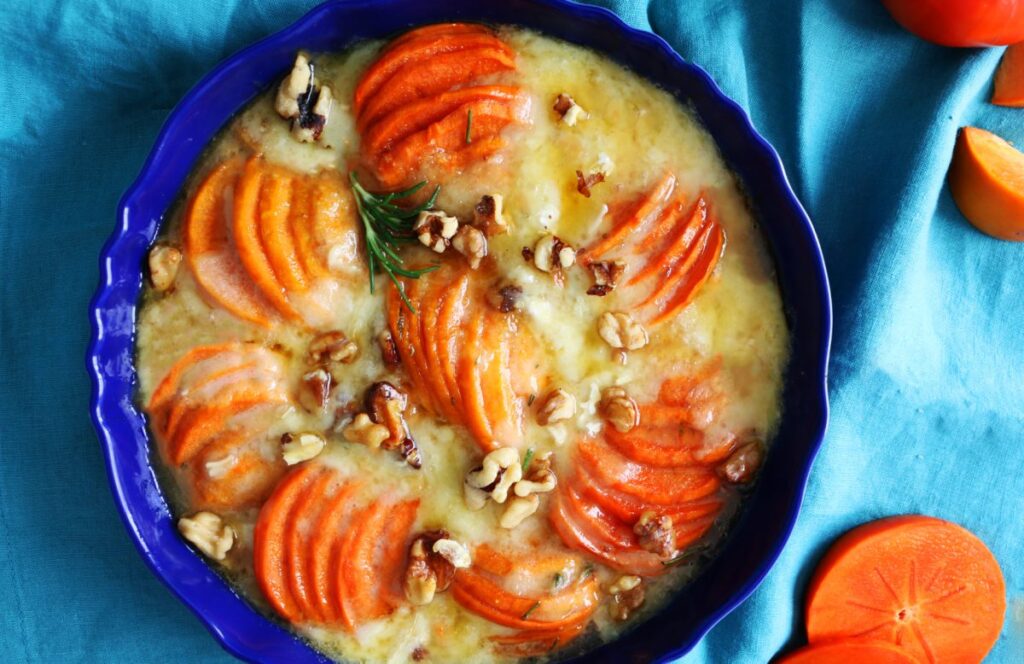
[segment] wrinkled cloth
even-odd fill
[[[921,512],[951,519],[976,532],[992,549],[1005,571],[1010,605],[1005,628],[989,662],[1024,662],[1024,245],[994,241],[974,231],[957,211],[944,181],[958,126],[984,126],[1024,146],[1024,111],[986,105],[1000,50],[951,50],[922,42],[895,26],[877,0],[606,0],[629,24],[663,35],[686,59],[706,68],[779,151],[797,193],[815,222],[828,264],[835,306],[830,429],[814,468],[796,529],[779,561],[753,596],[711,631],[683,662],[759,664],[802,642],[802,600],[814,564],[834,537],[860,522],[895,513]],[[0,5],[0,625],[0,659],[11,662],[126,661],[230,661],[196,619],[150,574],[126,535],[111,499],[99,446],[88,419],[89,386],[82,363],[88,336],[86,307],[97,281],[97,253],[114,226],[116,201],[138,172],[169,110],[201,76],[227,55],[291,22],[315,4],[309,0],[5,0]]]

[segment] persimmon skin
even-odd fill
[[[928,41],[945,46],[962,47],[997,46],[1013,44],[1024,41],[1024,0],[883,0],[883,3],[895,20],[912,33]]]
[[[995,105],[1011,107],[1024,107],[1024,42],[1008,47],[1004,54],[994,80],[994,88],[991,103]]]
[[[830,643],[808,646],[793,652],[779,659],[778,664],[918,664],[918,660],[897,646],[886,642],[867,642],[835,641]]]
[[[1024,155],[1003,139],[990,132],[972,127],[964,127],[958,137],[949,175],[950,188],[956,204],[967,219],[979,230],[995,238],[1012,241],[1024,241]]]

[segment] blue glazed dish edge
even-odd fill
[[[642,59],[631,68],[692,103],[749,192],[775,256],[794,343],[786,389],[783,422],[775,447],[795,441],[796,467],[782,467],[781,454],[774,448],[750,503],[720,554],[743,560],[733,544],[764,511],[759,505],[781,504],[770,523],[774,529],[760,546],[765,551],[749,564],[741,580],[697,616],[680,606],[680,598],[635,630],[585,656],[590,661],[619,661],[626,655],[644,660],[669,661],[687,653],[707,632],[753,592],[776,561],[795,523],[813,459],[823,439],[828,417],[827,367],[831,336],[831,303],[824,261],[810,219],[789,186],[779,155],[755,130],[746,111],[724,95],[706,72],[682,59],[659,36],[631,28],[606,9],[558,0],[514,0],[498,8],[466,0],[457,0],[441,6],[409,0],[336,0],[318,6],[289,26],[227,58],[190,90],[169,115],[142,169],[118,204],[118,225],[100,253],[100,283],[89,307],[91,334],[86,360],[92,386],[90,412],[103,448],[108,477],[122,520],[149,569],[194,613],[227,651],[244,661],[329,661],[289,632],[257,613],[177,537],[148,460],[144,419],[134,408],[134,307],[141,289],[141,258],[154,237],[167,206],[139,221],[134,213],[152,180],[165,178],[178,185],[168,196],[173,200],[205,143],[189,146],[192,158],[177,158],[176,146],[197,140],[180,127],[196,117],[205,100],[234,75],[246,73],[244,63],[275,52],[292,52],[299,47],[317,50],[306,37],[339,15],[365,19],[352,24],[371,26],[368,33],[347,32],[347,43],[427,22],[463,20],[519,24],[592,47],[627,65],[630,54],[654,51],[667,76],[677,74],[687,84],[673,91]],[[679,613],[689,622],[665,643],[648,643]],[[714,589],[715,568],[726,569],[717,558],[680,596],[702,585]],[[766,209],[790,223],[789,234],[776,234],[763,217]],[[602,48],[589,36],[600,31],[622,40],[622,48]],[[244,97],[233,102],[236,111],[275,77],[264,76]],[[576,25],[599,29],[575,40]],[[801,425],[791,439],[787,423],[800,417]],[[716,126],[727,127],[734,135],[726,142]],[[205,140],[217,132],[230,115],[218,121]],[[795,255],[806,263],[790,267],[787,261]],[[553,30],[559,19],[573,27]],[[390,19],[391,15],[406,16],[406,24]],[[282,60],[276,68],[282,72],[289,62]],[[749,153],[738,164],[736,154]],[[771,482],[780,475],[786,484]]]

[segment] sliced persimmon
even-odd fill
[[[518,410],[511,384],[510,365],[512,361],[510,354],[510,339],[512,332],[506,315],[495,312],[488,312],[485,324],[485,330],[482,342],[485,352],[481,377],[481,390],[488,420],[495,437],[504,445],[516,446],[522,441],[521,414]]]
[[[339,622],[340,610],[337,591],[334,587],[335,574],[330,565],[332,552],[337,543],[341,533],[346,531],[347,523],[354,511],[352,501],[355,494],[362,485],[355,483],[349,483],[340,487],[325,505],[311,531],[308,547],[308,566],[315,599],[314,603],[315,613],[322,622],[329,624]]]
[[[222,433],[209,443],[203,451],[199,463],[194,466],[192,473],[192,488],[197,506],[216,511],[241,509],[260,505],[272,491],[286,468],[281,459],[268,459],[254,446],[254,438],[260,435],[247,430],[236,429]],[[211,474],[206,464],[215,468],[228,467]]]
[[[227,358],[230,367],[245,361],[238,353],[244,349],[244,345],[237,342],[230,342],[221,344],[206,345],[193,348],[175,362],[153,392],[146,409],[153,411],[161,407],[179,392],[183,383],[188,383],[189,376],[196,371],[197,367],[201,369],[203,361],[213,358]],[[218,362],[217,370],[221,369],[224,361]]]
[[[436,277],[431,282],[421,300],[421,306],[419,310],[421,334],[426,383],[425,387],[434,404],[434,411],[453,421],[457,421],[457,414],[454,400],[447,387],[439,357],[439,347],[442,343],[441,335],[445,333],[438,330],[438,319],[451,290],[447,280],[442,277]]]
[[[687,257],[696,240],[701,229],[705,226],[707,219],[707,206],[703,198],[699,198],[685,222],[677,218],[677,222],[668,238],[666,245],[655,255],[650,257],[642,269],[635,273],[626,284],[630,285],[656,275],[665,280],[672,274],[685,272],[687,265]]]
[[[677,227],[680,215],[685,213],[686,196],[677,190],[670,201],[663,208],[651,228],[636,244],[635,249],[636,253],[643,253],[652,250]]]
[[[291,595],[295,599],[298,610],[306,621],[313,619],[319,615],[313,584],[313,580],[306,550],[308,546],[308,530],[317,519],[323,508],[328,489],[335,480],[334,474],[325,470],[313,481],[308,484],[294,503],[289,513],[287,529],[285,533],[284,558],[290,573],[287,578]]]
[[[496,644],[498,651],[505,655],[523,658],[528,657],[536,657],[548,654],[553,650],[566,644],[579,636],[586,624],[582,623],[554,630],[529,630],[516,632],[512,634],[492,636],[490,640]]]
[[[235,191],[232,232],[235,246],[240,260],[247,273],[263,294],[281,314],[291,320],[300,321],[301,317],[288,299],[286,292],[270,264],[260,237],[260,226],[264,218],[279,214],[277,207],[287,201],[284,188],[279,186],[280,176],[268,173],[262,156],[256,156],[249,159],[244,168]],[[262,192],[267,180],[277,194],[269,200],[262,200]]]
[[[495,448],[494,434],[486,412],[481,380],[482,345],[481,340],[484,333],[487,315],[486,310],[478,309],[471,317],[466,333],[464,351],[460,359],[459,380],[462,387],[462,402],[465,424],[480,445],[487,450]]]
[[[1024,107],[1024,44],[1018,44],[1007,47],[995,76],[993,94],[990,102],[996,105],[1014,107]]]
[[[330,275],[325,263],[318,255],[317,240],[315,233],[314,218],[319,214],[322,207],[318,198],[315,194],[321,192],[316,183],[297,181],[293,189],[293,197],[291,205],[290,228],[294,241],[295,253],[305,275],[313,282]]]
[[[974,127],[964,127],[959,134],[949,174],[949,184],[954,199],[964,216],[980,231],[998,239],[1024,242],[1024,154],[1002,138],[990,132]]]
[[[596,580],[592,577],[551,596],[533,597],[519,596],[506,590],[494,582],[470,569],[457,571],[452,590],[455,600],[471,611],[492,622],[508,627],[529,630],[549,630],[575,625],[587,620],[597,606],[599,594]]]
[[[655,505],[671,505],[706,497],[714,493],[721,485],[714,471],[701,467],[655,468],[634,463],[606,445],[585,441],[578,446],[578,454],[581,461],[593,472],[595,477],[612,488]]]
[[[344,588],[353,619],[357,626],[363,622],[377,618],[386,613],[387,607],[380,593],[375,565],[375,556],[383,540],[382,536],[386,529],[392,505],[382,500],[369,505],[365,519],[360,520],[359,527],[345,561],[346,568]]]
[[[227,204],[244,166],[240,159],[232,159],[216,165],[199,187],[189,203],[185,218],[183,234],[185,257],[196,280],[203,292],[216,303],[240,318],[264,326],[270,326],[278,318],[274,309],[248,277],[234,250],[228,234]]]
[[[392,42],[377,60],[367,70],[361,78],[354,92],[354,110],[358,115],[369,98],[375,95],[399,69],[443,53],[476,47],[487,46],[494,48],[508,48],[491,31],[483,26],[464,24],[454,24],[450,26],[430,26],[409,32]]]
[[[610,428],[606,433],[606,440],[625,457],[642,464],[660,467],[672,467],[697,463],[693,452],[701,448],[705,434],[682,423],[678,428],[658,429],[646,425],[642,425],[627,433],[622,433]]]
[[[582,253],[584,262],[588,263],[600,258],[612,249],[621,246],[624,240],[631,234],[637,232],[657,217],[668,201],[676,187],[676,177],[670,173],[666,173],[659,180],[652,189],[643,196],[638,204],[601,239],[588,247]]]
[[[807,634],[812,645],[842,639],[886,641],[897,644],[921,662],[981,662],[999,637],[1006,609],[1005,584],[999,565],[990,551],[976,536],[954,523],[926,516],[909,515],[886,518],[857,527],[840,538],[827,552],[811,581],[807,604]]]
[[[438,54],[434,57],[417,62],[416,66],[399,69],[376,94],[363,105],[357,119],[357,127],[361,130],[384,115],[415,100],[440,94],[457,86],[480,78],[515,69],[515,59],[507,49],[486,46]]]
[[[296,190],[304,188],[282,169],[273,168],[267,183],[260,193],[260,209],[259,238],[273,273],[286,291],[305,291],[310,287],[297,253],[295,238],[293,234],[291,220]]]
[[[192,408],[181,420],[174,432],[170,434],[167,443],[168,455],[172,464],[179,466],[186,463],[202,450],[214,436],[226,430],[239,426],[237,420],[247,415],[258,414],[278,404],[286,403],[285,398],[277,398],[266,390],[261,384],[251,385],[251,391],[246,392],[241,388],[231,396],[208,406]]]
[[[385,604],[381,610],[385,613],[405,602],[405,598],[400,585],[400,580],[405,569],[404,564],[411,537],[411,530],[415,521],[420,500],[407,500],[397,503],[391,507],[377,558],[374,565],[374,574],[377,581],[377,598]]]
[[[802,648],[779,659],[777,664],[921,664],[919,660],[897,645],[881,642],[836,641]]]
[[[365,132],[362,144],[363,153],[373,157],[388,147],[411,134],[422,130],[450,115],[454,110],[464,108],[468,103],[488,99],[506,103],[514,103],[520,95],[518,88],[512,86],[482,85],[462,88],[431,97],[424,98],[388,114],[375,123]]]
[[[291,524],[289,518],[292,507],[306,489],[322,471],[320,467],[306,464],[286,475],[261,509],[254,529],[253,552],[254,573],[259,586],[265,597],[280,615],[291,622],[300,622],[303,618],[287,578],[290,572],[286,565],[285,547],[286,533]]]
[[[467,295],[470,283],[469,274],[464,272],[450,289],[438,319],[437,325],[440,335],[438,353],[438,359],[444,380],[453,405],[457,408],[462,408],[462,393],[457,374],[460,357],[462,353],[464,331],[463,326],[468,304]]]

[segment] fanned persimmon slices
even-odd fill
[[[410,183],[426,169],[444,172],[457,171],[500,150],[505,143],[501,132],[510,125],[529,123],[531,118],[531,98],[517,86],[495,82],[516,71],[515,52],[491,30],[483,26],[466,24],[445,24],[413,30],[390,44],[362,76],[353,95],[357,127],[362,137],[361,151],[364,161],[384,187],[394,187]]]
[[[236,509],[257,504],[267,495],[283,472],[284,465],[277,450],[267,450],[266,430],[277,418],[281,409],[290,400],[284,385],[283,359],[275,353],[255,344],[233,342],[222,344],[196,347],[175,363],[154,391],[147,408],[162,457],[168,465],[184,473],[184,479],[198,506],[213,509]]]
[[[521,326],[515,313],[500,313],[485,303],[480,277],[464,266],[444,266],[415,280],[403,281],[405,292],[415,312],[406,307],[397,289],[390,289],[387,298],[388,324],[402,363],[410,378],[417,401],[432,412],[452,423],[465,426],[482,449],[488,451],[501,446],[519,446],[523,436],[523,419],[529,395],[536,350],[531,335]]]
[[[512,554],[501,553],[488,545],[481,545],[474,551],[472,568],[457,571],[451,590],[454,599],[466,609],[492,622],[517,631],[491,638],[501,651],[520,656],[530,656],[547,652],[578,636],[588,623],[598,604],[600,596],[598,584],[581,559],[558,551],[519,551]]]
[[[678,190],[676,177],[666,173],[652,188],[635,200],[614,205],[609,215],[612,225],[604,236],[581,251],[580,260],[585,266],[600,261],[621,260],[626,266],[615,293],[628,311],[633,311],[638,319],[650,324],[656,324],[671,318],[688,305],[711,276],[725,248],[726,236],[705,196],[690,201]]]
[[[287,474],[261,509],[256,523],[253,546],[255,575],[262,592],[276,612],[291,623],[323,625],[353,631],[363,624],[386,616],[405,601],[400,582],[419,501],[373,492],[369,486],[346,477],[340,472],[322,464],[306,463]]]
[[[315,175],[303,174],[271,163],[259,155],[246,159],[230,159],[215,166],[195,192],[186,211],[184,231],[185,256],[198,284],[211,301],[244,320],[268,327],[283,319],[315,328],[327,325],[344,298],[339,297],[343,283],[359,276],[358,236],[351,196],[339,173],[327,170]]]
[[[691,376],[664,382],[657,402],[641,408],[640,424],[624,434],[610,427],[600,439],[584,439],[578,443],[571,476],[556,489],[549,513],[549,523],[567,546],[588,554],[619,572],[644,576],[657,576],[667,572],[669,561],[702,538],[711,529],[728,499],[716,467],[736,449],[736,436],[704,433],[714,422],[720,395],[714,386],[714,365]],[[659,532],[644,536],[638,522],[656,520]]]

